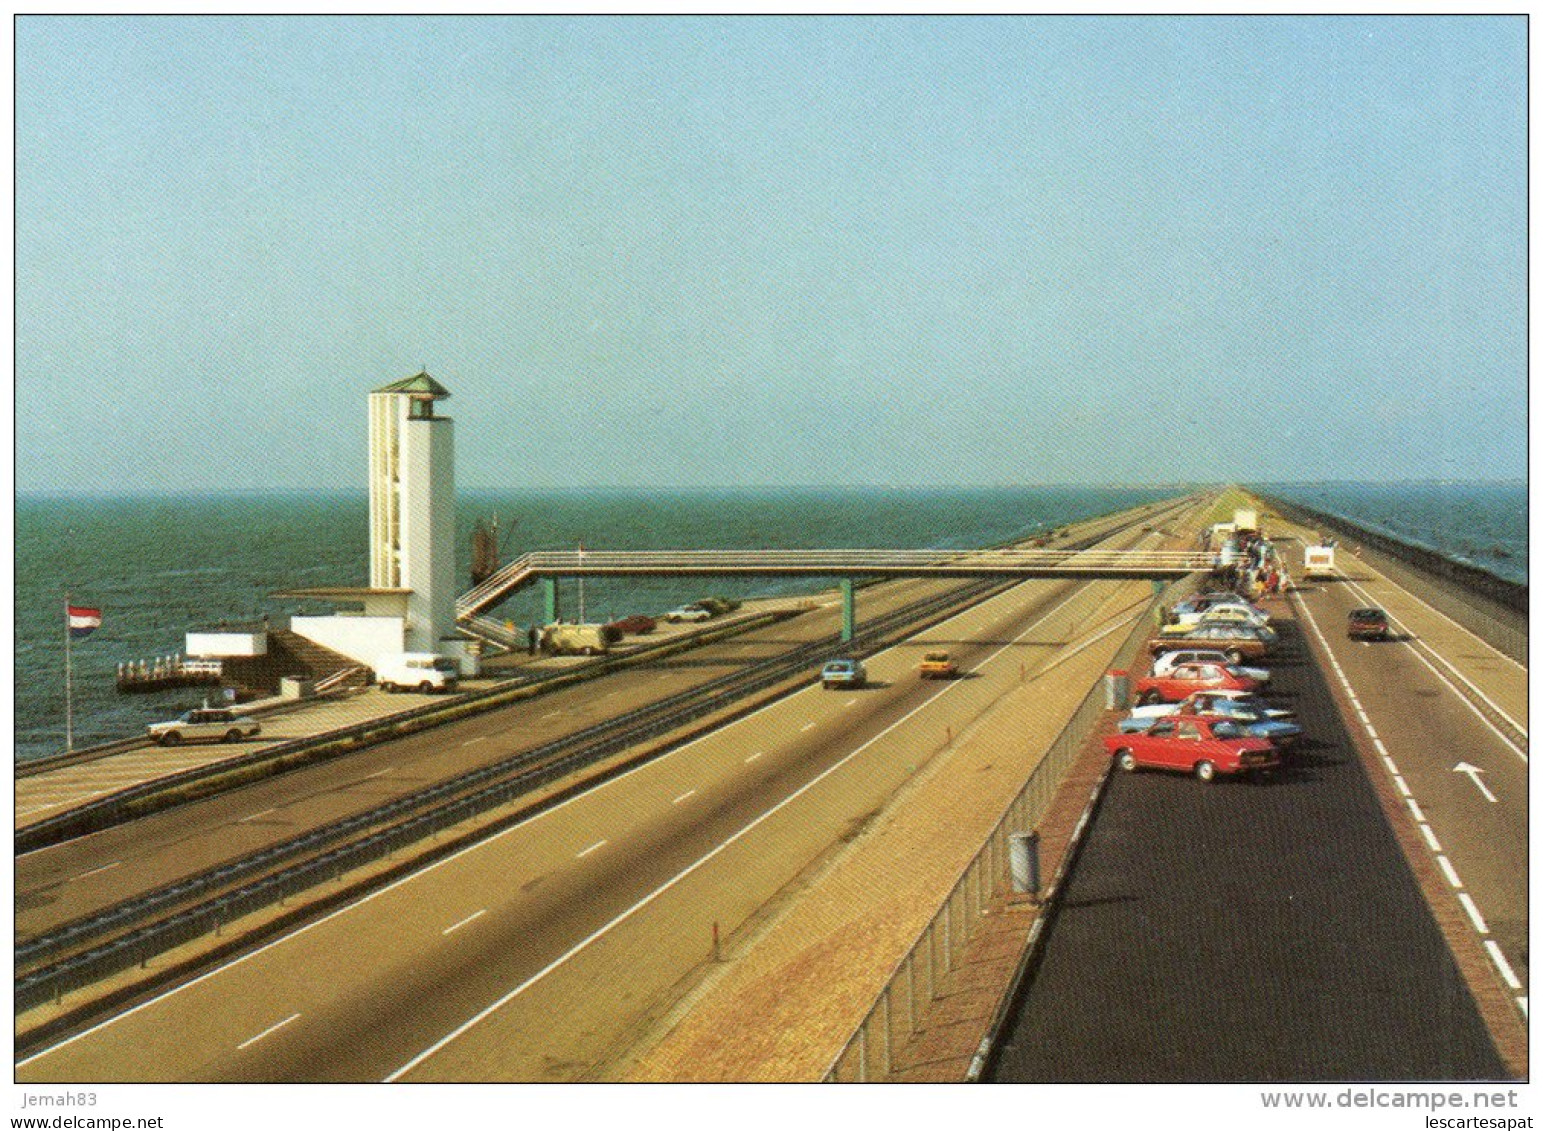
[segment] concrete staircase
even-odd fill
[[[326,682],[329,688],[366,685],[370,676],[369,669],[351,659],[286,629],[270,629],[267,634],[267,654],[259,657],[238,657],[224,659],[223,683],[236,687],[243,697],[270,697],[279,694],[281,680],[288,678],[304,680],[314,684]]]

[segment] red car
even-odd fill
[[[1278,751],[1268,740],[1248,736],[1242,725],[1229,719],[1186,716],[1160,719],[1146,732],[1105,736],[1104,742],[1119,767],[1128,773],[1145,766],[1189,772],[1204,782],[1210,782],[1219,774],[1241,774],[1274,769],[1280,762]]]
[[[1197,691],[1222,690],[1257,691],[1260,687],[1259,682],[1229,666],[1213,663],[1177,664],[1164,675],[1149,675],[1136,680],[1133,691],[1139,703],[1178,702]]]

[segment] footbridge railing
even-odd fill
[[[1174,579],[1213,567],[1213,555],[1200,551],[1088,550],[1011,547],[968,551],[884,549],[573,551],[540,551],[521,556],[457,600],[457,616],[463,619],[484,612],[539,578],[645,576],[749,576],[978,578],[1004,576],[1068,578]]]

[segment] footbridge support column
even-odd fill
[[[839,578],[839,584],[842,603],[842,616],[841,637],[842,642],[850,642],[855,636],[855,605],[854,580],[849,577]]]
[[[554,577],[547,577],[542,579],[542,584],[544,603],[545,624],[553,624],[557,622],[561,611],[558,586],[558,579]]]

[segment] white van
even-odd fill
[[[1332,577],[1336,575],[1335,562],[1335,548],[1332,543],[1322,545],[1312,545],[1304,547],[1304,575],[1309,578],[1318,577]]]
[[[384,691],[412,690],[424,693],[455,691],[458,682],[459,666],[455,660],[447,656],[431,653],[397,653],[380,657],[375,667],[376,681]]]

